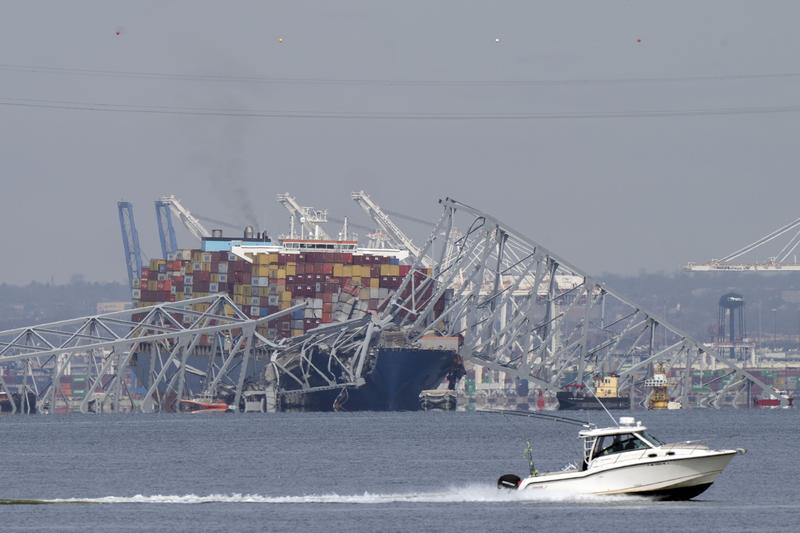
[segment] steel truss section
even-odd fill
[[[702,263],[689,263],[683,268],[688,271],[703,272],[715,271],[750,272],[767,271],[771,272],[790,271],[800,271],[800,266],[797,262],[795,251],[800,245],[800,218],[799,218],[774,230],[766,235],[720,259],[715,259]],[[760,261],[742,262],[741,258],[787,234],[791,236],[773,257]]]
[[[233,406],[239,406],[247,379],[257,378],[270,352],[280,348],[257,331],[270,322],[305,306],[301,304],[259,319],[248,318],[225,293],[205,297],[9,330],[0,332],[0,388],[10,399],[14,393],[25,400],[19,406],[11,400],[11,410],[33,411],[27,399],[32,392],[39,410],[54,411],[61,407],[68,411],[74,399],[62,393],[61,380],[68,373],[74,376],[75,358],[84,359],[81,378],[86,380],[86,390],[77,400],[80,412],[133,410],[150,411],[179,407],[180,400],[200,396],[213,398],[225,390],[233,394]],[[139,383],[146,391],[137,398],[129,388],[131,367],[146,366],[146,371],[137,373]],[[10,384],[2,377],[10,371],[23,374],[21,383]]]
[[[381,318],[383,324],[394,322],[409,329],[408,339],[411,343],[432,329],[444,335],[464,337],[461,353],[464,360],[532,383],[536,387],[555,393],[570,381],[584,384],[591,376],[614,372],[621,376],[624,388],[644,401],[643,379],[651,364],[662,362],[678,376],[672,384],[671,394],[688,406],[688,397],[694,386],[692,370],[702,361],[713,361],[728,368],[740,379],[754,383],[766,391],[775,390],[734,362],[720,357],[659,316],[641,307],[562,257],[510,227],[495,217],[452,199],[442,200],[443,214],[417,258],[429,255],[435,243],[439,244],[440,254],[429,275],[418,259],[394,296],[386,303]],[[710,390],[701,394],[710,404],[719,401],[718,393]],[[455,228],[467,228],[454,238]]]
[[[367,361],[378,338],[376,324],[370,315],[363,318],[324,325],[309,331],[304,335],[284,340],[277,350],[273,350],[266,372],[266,388],[269,392],[268,403],[280,404],[282,396],[311,393],[338,389],[342,390],[363,385]]]

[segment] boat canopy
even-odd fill
[[[646,426],[639,425],[634,426],[622,426],[602,428],[595,428],[587,430],[583,430],[579,432],[579,438],[590,439],[600,436],[634,433],[641,433],[647,430]]]
[[[617,435],[629,433],[643,433],[648,429],[640,423],[642,421],[636,421],[633,417],[627,416],[619,418],[619,423],[617,426],[602,428],[592,428],[580,431],[579,433],[579,437],[585,439],[592,439],[600,436],[613,435]]]

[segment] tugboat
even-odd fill
[[[618,396],[619,376],[615,374],[609,374],[608,376],[595,378],[595,395],[588,391],[583,383],[574,383],[566,386],[564,390],[556,393],[560,410],[601,410],[602,406],[595,397],[600,398],[607,409],[630,409],[630,398]]]
[[[576,494],[619,495],[625,494],[643,496],[661,500],[688,500],[707,490],[737,453],[745,453],[745,450],[714,450],[696,441],[666,444],[647,432],[647,428],[632,417],[621,417],[618,424],[611,427],[597,428],[577,420],[554,417],[563,422],[570,421],[585,428],[579,432],[584,451],[580,467],[572,466],[559,472],[538,473],[531,462],[531,476],[524,478],[511,474],[502,475],[498,481],[498,489],[556,491]],[[535,417],[548,416],[537,413]]]
[[[647,405],[648,409],[655,410],[669,409],[671,403],[668,390],[669,386],[669,382],[663,364],[659,363],[656,368],[652,377],[645,380],[644,386],[652,390],[648,398]],[[674,409],[679,407],[671,407]]]

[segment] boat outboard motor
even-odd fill
[[[519,476],[512,474],[506,474],[501,476],[498,480],[497,485],[498,489],[502,488],[509,489],[517,489],[521,483],[521,479]]]

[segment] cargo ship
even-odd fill
[[[164,259],[153,259],[133,284],[132,298],[136,307],[225,293],[251,318],[266,316],[299,304],[305,304],[305,308],[276,319],[257,331],[268,338],[275,339],[300,336],[324,324],[362,318],[379,310],[380,305],[396,291],[412,266],[400,263],[409,256],[407,250],[384,248],[360,248],[356,239],[311,239],[288,236],[273,242],[266,233],[258,233],[247,227],[242,238],[223,237],[217,230],[211,237],[203,238],[201,249],[179,250]],[[462,376],[463,369],[456,345],[425,345],[424,339],[420,345],[378,346],[371,354],[364,377],[365,382],[361,387],[292,394],[291,390],[279,397],[279,409],[332,410],[420,410],[419,394],[422,390],[436,388],[445,377]],[[137,360],[136,372],[141,380],[150,372],[144,356]],[[264,368],[254,364],[252,380],[263,381]],[[205,311],[201,303],[195,311]],[[192,317],[183,319],[188,324]]]
[[[587,391],[585,385],[581,383],[574,383],[566,386],[565,390],[556,392],[559,410],[603,410],[603,405],[608,409],[613,409],[617,410],[630,408],[630,398],[619,396],[618,388],[619,384],[619,376],[614,373],[604,377],[595,379],[595,392]],[[598,397],[602,404],[598,402]]]

